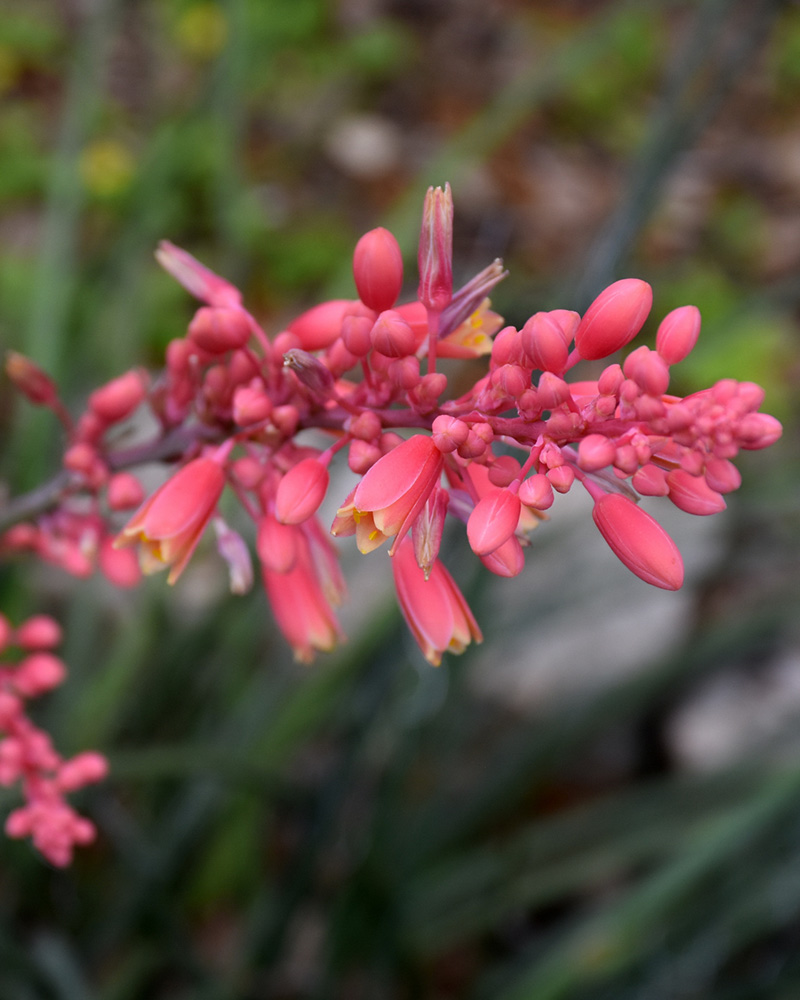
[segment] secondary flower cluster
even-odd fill
[[[20,782],[26,804],[10,813],[5,824],[5,832],[11,837],[31,837],[36,848],[54,865],[65,866],[71,861],[74,846],[91,842],[95,836],[95,828],[90,821],[78,815],[65,800],[65,794],[102,779],[108,773],[105,759],[95,752],[84,752],[66,761],[55,751],[48,735],[32,723],[26,714],[25,700],[42,695],[61,684],[66,674],[65,665],[51,650],[60,642],[61,629],[53,619],[44,615],[31,616],[15,630],[4,616],[0,615],[0,763],[0,786],[7,787]]]

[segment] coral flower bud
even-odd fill
[[[140,505],[144,499],[144,490],[139,480],[131,473],[123,471],[115,474],[109,479],[107,487],[107,498],[110,509],[117,511],[132,509]]]
[[[340,335],[343,319],[353,304],[350,300],[331,300],[313,307],[299,316],[288,325],[288,331],[298,337],[298,346],[309,352],[326,348]]]
[[[249,319],[242,309],[202,307],[197,311],[188,328],[188,336],[194,344],[210,354],[217,355],[243,347],[250,338],[251,328]]]
[[[341,339],[346,348],[357,357],[364,357],[368,354],[372,347],[371,331],[374,324],[372,319],[365,316],[352,316],[348,315],[342,320],[341,329]]]
[[[232,415],[235,423],[241,427],[246,427],[253,424],[260,423],[268,419],[271,415],[273,407],[270,399],[263,389],[252,386],[240,386],[234,391],[232,403]]]
[[[450,187],[447,183],[444,189],[430,187],[425,197],[418,252],[418,265],[420,277],[418,299],[430,310],[439,312],[447,306],[452,298],[452,246],[453,202]]]
[[[329,471],[317,458],[307,458],[294,465],[282,478],[278,486],[275,501],[275,513],[278,521],[286,525],[294,525],[302,523],[315,513],[324,499],[329,483]]]
[[[5,369],[8,376],[16,388],[23,393],[30,402],[37,405],[51,406],[58,400],[58,395],[55,382],[31,360],[25,356],[15,351],[8,351],[6,355]]]
[[[92,751],[87,751],[77,755],[64,763],[58,771],[57,782],[59,789],[63,791],[73,791],[95,782],[101,781],[107,776],[109,768],[107,760],[99,753]]]
[[[669,382],[669,372],[667,364],[660,354],[643,345],[632,352],[625,360],[623,367],[624,374],[630,379],[634,380],[642,391],[653,396],[661,396],[666,392]]]
[[[193,460],[181,468],[148,499],[116,539],[116,546],[138,545],[143,570],[146,574],[171,566],[168,581],[172,585],[182,573],[214,512],[225,485],[225,473],[218,461],[204,457]]]
[[[15,672],[13,682],[15,690],[25,697],[34,697],[51,690],[61,684],[66,676],[66,668],[62,660],[50,653],[42,652],[36,652],[25,658],[18,666]]]
[[[646,320],[652,305],[652,290],[649,284],[639,279],[622,279],[607,287],[593,302],[583,317],[575,335],[576,348],[581,358],[588,360],[601,359],[621,349],[637,335]]]
[[[52,617],[45,615],[35,615],[28,619],[15,630],[15,643],[26,650],[45,649],[51,649],[60,643],[62,636],[61,626]]]
[[[116,378],[92,393],[89,398],[89,406],[92,412],[109,424],[123,420],[135,410],[144,399],[146,392],[144,381],[140,372],[132,370]]]
[[[522,546],[518,538],[513,535],[500,546],[489,554],[480,556],[480,560],[489,571],[498,576],[506,578],[511,578],[519,575],[524,567],[524,554]]]
[[[541,376],[537,387],[538,401],[543,409],[552,409],[570,400],[571,393],[569,384],[560,377],[546,370]]]
[[[415,408],[424,413],[428,412],[436,406],[439,396],[444,392],[447,386],[447,376],[440,372],[429,373],[421,378],[420,382],[409,394],[409,400]]]
[[[580,441],[578,451],[578,461],[581,468],[587,472],[596,471],[613,463],[616,455],[616,447],[614,443],[602,434],[591,434]]]
[[[395,360],[388,366],[387,374],[392,384],[407,391],[414,389],[420,384],[421,380],[419,360],[415,357],[403,357]]]
[[[782,425],[776,418],[768,414],[756,413],[747,413],[739,423],[737,430],[737,438],[742,448],[746,450],[756,450],[768,447],[777,441],[782,435]]]
[[[538,312],[528,319],[520,332],[523,348],[537,369],[561,375],[566,368],[569,354],[567,336],[561,324],[547,312]]]
[[[666,496],[669,491],[666,471],[653,464],[648,463],[637,470],[631,481],[633,487],[641,494],[647,496]]]
[[[707,516],[720,512],[726,508],[726,502],[722,495],[708,485],[704,477],[691,475],[683,469],[677,469],[669,473],[667,477],[668,493],[669,499],[680,509],[695,515]]]
[[[624,381],[624,376],[620,364],[614,364],[605,368],[597,382],[597,391],[603,395],[614,395],[618,394]]]
[[[352,437],[365,441],[374,441],[379,437],[382,430],[382,425],[380,417],[371,410],[366,410],[354,417],[348,422],[347,429]]]
[[[548,470],[546,475],[554,490],[563,494],[568,492],[575,480],[575,474],[573,468],[568,465],[564,465]]]
[[[466,441],[469,433],[469,426],[463,421],[458,418],[444,415],[440,415],[435,418],[432,425],[432,435],[437,448],[443,453],[449,453],[454,451]]]
[[[596,499],[593,511],[593,519],[607,543],[620,560],[637,576],[644,581],[662,589],[677,590],[682,586],[684,574],[682,559],[676,545],[664,529],[643,509],[621,494],[605,494]]]
[[[521,468],[519,461],[512,457],[507,455],[498,457],[488,470],[488,479],[494,486],[501,487],[506,487],[517,478]]]
[[[520,333],[512,326],[507,326],[500,331],[494,339],[491,352],[492,364],[498,367],[510,363],[519,364],[523,362],[525,354]]]
[[[497,549],[513,535],[519,522],[521,503],[517,494],[504,489],[494,489],[480,500],[470,515],[467,524],[467,535],[471,547],[477,555],[487,555]]]
[[[390,309],[396,302],[402,288],[403,272],[402,254],[396,239],[387,229],[380,227],[370,231],[360,238],[355,248],[353,259],[353,270],[355,282],[359,297],[364,304],[377,312]]]
[[[368,471],[382,456],[381,448],[373,443],[357,439],[351,442],[348,452],[348,463],[349,467],[354,473],[362,475]]]
[[[186,251],[167,241],[161,241],[155,254],[158,263],[189,292],[198,299],[210,305],[224,308],[238,306],[241,301],[241,294],[235,287],[203,265]]]
[[[722,494],[732,492],[738,489],[741,484],[741,475],[738,469],[727,459],[714,458],[707,461],[705,472],[705,479],[710,488]]]
[[[675,364],[684,360],[693,349],[699,336],[701,324],[701,315],[696,306],[688,305],[673,310],[665,316],[658,328],[656,336],[656,350],[667,364]]]
[[[386,310],[380,314],[371,331],[371,339],[373,347],[385,356],[393,358],[401,358],[413,353],[416,347],[416,338],[412,329],[399,314],[391,310]]]
[[[554,499],[553,487],[545,474],[538,473],[529,477],[523,481],[518,492],[521,503],[528,507],[539,510],[545,510],[552,506]]]
[[[114,541],[111,536],[107,536],[101,541],[97,555],[98,565],[104,576],[116,587],[123,589],[133,588],[141,582],[142,572],[135,553],[132,549],[114,547]]]

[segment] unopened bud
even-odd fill
[[[397,313],[392,310],[386,310],[379,316],[371,330],[371,339],[373,348],[389,358],[403,358],[413,353],[416,347],[416,338],[410,325]]]
[[[632,278],[618,281],[606,288],[593,302],[583,317],[575,335],[576,348],[581,358],[588,360],[601,359],[619,350],[631,341],[643,326],[652,305],[652,290],[649,284],[641,280]]]
[[[587,472],[596,471],[612,464],[616,454],[616,447],[614,443],[602,434],[590,434],[580,441],[578,449],[578,461],[581,468]]]
[[[546,312],[538,312],[528,319],[520,332],[523,348],[537,369],[562,375],[566,368],[569,354],[567,337],[563,328],[553,316]]]
[[[343,319],[353,304],[350,300],[331,300],[322,303],[306,311],[289,324],[288,331],[294,334],[298,339],[297,345],[307,351],[320,350],[329,346],[340,334]],[[276,341],[276,350],[280,349]]]
[[[118,377],[91,393],[89,400],[90,410],[107,424],[116,423],[131,415],[145,398],[146,388],[142,374],[135,369]]]
[[[23,393],[30,402],[36,405],[52,406],[57,400],[58,395],[54,381],[32,361],[24,355],[14,351],[8,351],[6,355],[5,369],[8,376],[17,389]]]
[[[701,315],[696,306],[688,305],[676,309],[667,314],[659,325],[656,336],[656,349],[667,364],[675,364],[685,359],[694,347],[699,335],[701,324]]]
[[[418,265],[420,277],[418,299],[430,310],[440,312],[448,305],[452,297],[452,246],[453,202],[449,183],[443,189],[430,187],[425,197],[418,253]]]
[[[379,227],[362,236],[355,247],[353,262],[353,273],[360,300],[369,308],[379,312],[390,309],[395,304],[402,288],[403,272],[402,254],[396,239],[387,229]]]
[[[726,508],[726,501],[720,493],[710,487],[703,476],[691,475],[683,469],[677,469],[669,473],[667,477],[669,499],[680,509],[690,514],[705,516],[721,512]]]
[[[241,301],[241,294],[235,287],[203,265],[186,251],[167,241],[161,241],[155,255],[159,264],[188,291],[198,299],[210,305],[224,308],[238,306]]]
[[[316,513],[325,496],[329,482],[329,471],[318,459],[308,458],[302,460],[290,469],[282,478],[277,489],[275,501],[275,515],[282,524],[291,525],[300,524]]]
[[[234,392],[232,405],[233,418],[237,425],[244,427],[267,420],[272,412],[272,404],[268,396],[262,389],[250,386],[239,386]]]
[[[646,582],[663,589],[676,590],[682,586],[684,574],[682,559],[676,545],[664,529],[645,511],[622,494],[604,494],[597,498],[593,510],[593,520],[614,553],[633,573]]]
[[[477,555],[488,555],[509,539],[515,533],[519,520],[521,503],[518,495],[506,489],[495,489],[480,500],[469,517],[467,524],[467,534],[470,546]]]
[[[242,309],[202,307],[197,311],[188,328],[188,335],[192,342],[209,354],[216,355],[243,347],[249,339],[251,334],[250,320]]]

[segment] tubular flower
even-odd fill
[[[116,546],[138,545],[140,562],[143,572],[152,574],[170,566],[168,582],[173,585],[186,566],[203,532],[213,516],[225,484],[225,473],[221,465],[213,459],[204,457],[193,460],[183,467],[153,494],[126,525],[115,541]]]
[[[443,456],[430,436],[417,435],[403,442],[376,462],[368,471],[344,506],[339,509],[332,530],[334,534],[356,533],[359,550],[365,553],[377,547],[390,537],[397,536],[389,555],[394,554],[399,543],[409,530],[439,480],[443,465]]]
[[[312,661],[316,651],[330,652],[342,637],[340,626],[331,606],[331,600],[335,595],[331,592],[330,567],[324,565],[326,556],[320,551],[319,540],[314,534],[306,534],[306,524],[288,528],[295,534],[296,557],[289,571],[279,573],[262,563],[262,570],[264,586],[279,628],[291,646],[296,660],[307,663]]]
[[[482,634],[463,596],[443,564],[437,559],[433,562],[428,575],[418,566],[413,543],[410,538],[406,538],[398,546],[392,560],[394,579],[399,605],[409,628],[427,660],[434,666],[440,665],[443,652],[462,653],[471,641],[482,642]]]

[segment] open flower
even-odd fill
[[[202,534],[213,515],[225,484],[225,473],[218,461],[204,457],[193,460],[183,467],[165,483],[144,503],[115,540],[115,546],[138,545],[140,563],[144,573],[153,573],[171,566],[168,582],[173,585],[187,564]]]
[[[285,526],[285,530],[295,535],[295,560],[285,572],[278,572],[262,559],[262,579],[273,613],[281,631],[293,649],[296,661],[308,663],[312,661],[316,651],[330,652],[343,636],[331,604],[340,601],[343,592],[343,585],[333,551],[313,519],[300,525]]]
[[[333,535],[356,533],[359,550],[364,554],[382,544],[387,538],[397,536],[389,555],[393,555],[399,543],[409,530],[439,480],[443,465],[443,456],[431,437],[418,434],[400,444],[372,466],[338,512],[332,527]]]
[[[439,665],[444,652],[462,653],[471,641],[482,642],[482,634],[463,596],[444,565],[437,558],[432,564],[428,577],[418,565],[412,540],[406,537],[399,545],[392,559],[395,586],[402,613],[414,637],[426,658],[433,666]]]

